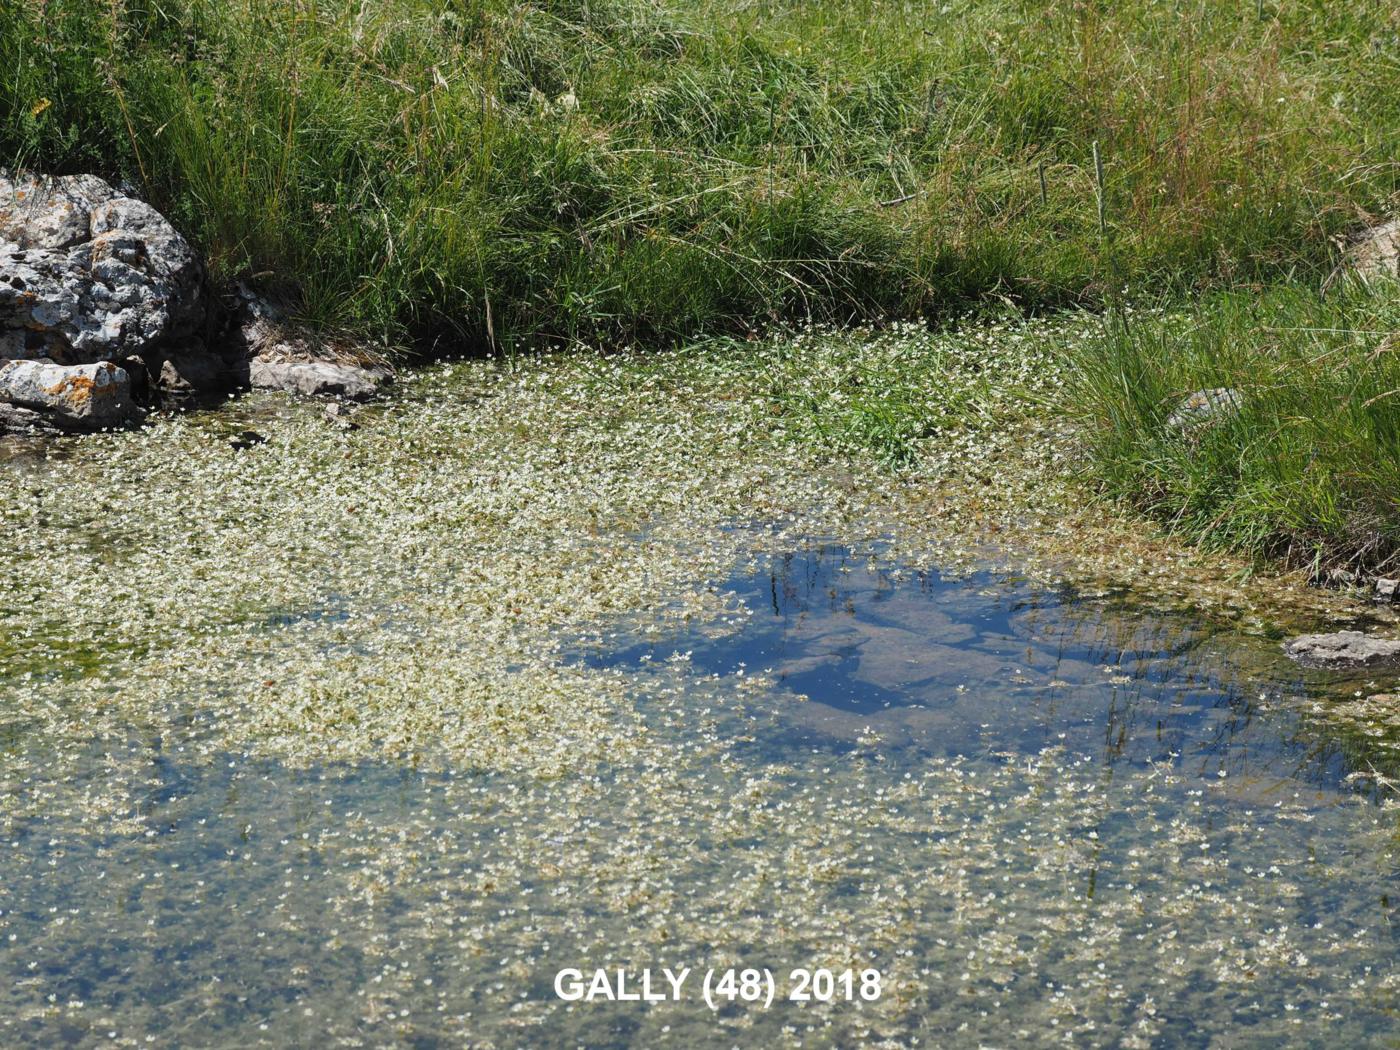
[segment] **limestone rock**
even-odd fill
[[[331,401],[324,408],[323,417],[329,422],[340,429],[346,431],[354,431],[360,429],[359,425],[353,420],[354,411],[342,401]]]
[[[1400,594],[1400,580],[1389,578],[1378,578],[1375,582],[1375,594],[1378,599],[1394,601]]]
[[[253,388],[276,389],[307,395],[331,395],[361,400],[374,396],[389,377],[384,370],[323,361],[272,361],[256,358],[248,363],[248,381]]]
[[[1232,388],[1211,388],[1192,392],[1185,397],[1167,421],[1169,427],[1181,429],[1217,420],[1226,413],[1236,411],[1242,403],[1242,395]]]
[[[85,364],[137,355],[152,345],[177,341],[192,335],[204,322],[203,269],[193,249],[157,211],[93,176],[38,177],[0,173],[0,359],[49,359],[59,364]]]
[[[164,401],[178,403],[194,400],[200,395],[227,389],[230,371],[221,357],[209,351],[198,348],[193,348],[170,356],[162,361],[157,381]]]
[[[286,309],[242,284],[237,287],[233,327],[227,351],[239,362],[235,377],[253,388],[276,389],[306,395],[331,395],[357,400],[369,399],[392,380],[393,374],[381,358],[367,348],[346,339],[314,334],[294,323]]]
[[[1341,669],[1367,667],[1382,665],[1400,665],[1400,641],[1375,638],[1358,631],[1342,631],[1337,633],[1305,635],[1294,638],[1284,644],[1284,651],[1291,658],[1305,665]]]
[[[25,420],[29,412],[37,413],[41,419],[67,429],[95,429],[125,425],[135,420],[139,414],[131,395],[129,375],[111,362],[80,365],[62,365],[46,360],[22,360],[0,365],[0,401],[8,402],[6,416],[12,425]]]
[[[310,340],[297,330],[290,320],[287,311],[282,306],[240,282],[235,289],[233,314],[234,322],[231,334],[231,349],[236,356],[249,360],[264,358],[268,360],[313,360],[319,357]]]
[[[1358,277],[1367,282],[1388,278],[1393,279],[1400,278],[1400,219],[1395,219],[1365,231],[1355,239],[1346,254],[1345,263]]]
[[[11,404],[0,402],[0,435],[14,432],[27,433],[51,433],[60,432],[62,428],[58,427],[53,420],[40,411]]]

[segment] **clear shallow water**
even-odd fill
[[[78,834],[58,812],[12,824],[1,864],[0,964],[11,979],[0,1017],[4,1045],[418,1046],[1131,1045],[1155,1046],[1396,1045],[1395,809],[1347,780],[1356,769],[1388,769],[1384,738],[1343,738],[1304,720],[1305,698],[1340,688],[1334,678],[1297,671],[1270,644],[1200,629],[1189,618],[983,575],[945,579],[820,545],[770,557],[719,586],[734,613],[723,623],[655,638],[643,626],[578,643],[570,659],[627,680],[651,732],[634,757],[557,779],[415,770],[389,763],[296,770],[248,754],[195,758],[198,719],[93,747],[91,767],[54,769],[71,798],[114,748],[141,755],[142,827]],[[731,966],[877,968],[886,976],[880,1002],[706,1008],[695,993],[678,1003],[559,1003],[550,986],[559,967]],[[13,725],[0,740],[7,749],[42,746]],[[339,614],[269,620],[269,632]]]
[[[774,722],[761,738],[765,757],[775,760],[793,749],[848,750],[873,731],[883,748],[954,757],[1009,750],[1024,754],[1059,746],[1094,755],[1106,768],[1169,765],[1180,774],[1301,784],[1335,792],[1360,761],[1394,766],[1388,742],[1358,760],[1359,741],[1301,727],[1296,700],[1379,691],[1375,675],[1311,671],[1297,667],[1268,642],[1205,625],[1183,613],[1153,610],[1127,592],[1085,599],[1069,587],[1049,590],[1012,577],[913,570],[856,553],[839,544],[816,543],[808,549],[774,556],[767,571],[737,576],[726,585],[734,599],[750,613],[741,630],[712,638],[702,631],[637,641],[618,635],[584,655],[593,666],[635,668],[682,653],[696,672],[728,676],[766,672],[776,681],[770,700]]]

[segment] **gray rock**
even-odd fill
[[[1384,600],[1395,600],[1400,594],[1400,580],[1388,578],[1378,578],[1375,582],[1375,591],[1377,598]]]
[[[16,432],[41,433],[54,433],[61,432],[61,428],[55,425],[52,419],[37,410],[0,402],[0,434]]]
[[[95,176],[36,177],[0,173],[0,359],[50,359],[60,364],[84,364],[136,355],[152,345],[187,337],[203,324],[202,268],[192,248],[155,209],[126,195]]]
[[[355,411],[352,407],[341,401],[331,401],[325,406],[323,414],[325,419],[341,430],[354,431],[360,428],[353,418]]]
[[[314,360],[319,356],[310,340],[292,325],[286,309],[280,304],[260,294],[240,281],[235,290],[234,324],[230,339],[233,352],[238,356],[250,360],[260,357],[270,360]]]
[[[254,359],[248,363],[248,381],[253,388],[276,389],[306,395],[332,395],[361,400],[374,396],[382,385],[389,380],[388,373],[383,370],[322,361],[273,361]]]
[[[129,375],[111,362],[80,365],[62,365],[46,360],[11,361],[0,367],[0,401],[8,402],[9,407],[35,411],[62,428],[88,430],[125,425],[135,420],[139,413],[131,396]]]
[[[288,309],[240,283],[236,290],[233,327],[226,349],[237,362],[236,379],[254,388],[282,390],[305,395],[328,395],[360,400],[370,398],[393,379],[393,373],[370,349],[351,341],[314,334],[294,323]]]
[[[1376,638],[1357,631],[1342,631],[1330,634],[1303,635],[1286,642],[1283,647],[1289,657],[1305,665],[1341,669],[1400,664],[1400,641]]]
[[[1400,218],[1366,230],[1354,240],[1345,255],[1344,264],[1357,276],[1368,283],[1380,279],[1400,279]]]
[[[1237,411],[1242,402],[1242,395],[1232,388],[1211,388],[1192,392],[1185,397],[1167,421],[1169,428],[1182,429],[1217,420],[1226,413]]]
[[[157,381],[162,395],[167,400],[178,402],[190,400],[201,394],[223,390],[228,386],[229,370],[220,356],[202,348],[192,348],[172,355],[162,361]]]

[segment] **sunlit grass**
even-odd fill
[[[1395,288],[1345,284],[1325,296],[1295,287],[1276,288],[1263,295],[1236,293],[1210,298],[1187,312],[1116,315],[1105,320],[1100,336],[1066,349],[1079,367],[1075,401],[1081,408],[1096,480],[1111,494],[1128,499],[1190,540],[1272,556],[1320,570],[1343,564],[1362,570],[1393,570],[1400,547],[1400,302]],[[1238,391],[1239,408],[1194,425],[1173,425],[1169,419],[1188,393],[1215,387]]]
[[[58,0],[0,10],[0,160],[56,171],[94,170],[131,179],[189,231],[222,276],[243,274],[296,293],[314,318],[441,349],[562,338],[669,341],[702,331],[742,331],[773,318],[830,320],[937,313],[989,294],[1032,306],[1101,301],[1111,284],[1184,288],[1306,271],[1329,260],[1329,235],[1386,205],[1400,183],[1396,161],[1400,98],[1391,88],[1399,50],[1389,6],[1377,0],[1345,5],[988,3],[934,6],[882,0],[830,3],[609,0],[490,0],[286,3],[267,0]],[[1105,163],[1103,236],[1091,152],[1098,141]]]

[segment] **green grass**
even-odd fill
[[[1030,309],[1102,301],[1111,287],[1195,289],[1314,271],[1329,260],[1329,237],[1400,190],[1400,93],[1394,90],[1400,44],[1391,3],[1007,2],[620,0],[19,0],[0,6],[0,161],[51,171],[94,171],[130,179],[192,235],[222,278],[249,274],[298,296],[310,318],[371,333],[389,344],[465,349],[579,339],[663,343],[785,320],[940,315],[993,295]],[[1106,162],[1107,239],[1100,234],[1091,148],[1098,140]]]
[[[1323,296],[1302,287],[1279,287],[1262,295],[1236,292],[1209,297],[1189,313],[1130,315],[1106,318],[1100,337],[1064,352],[1081,366],[1074,395],[1091,442],[1091,474],[1110,494],[1130,501],[1193,541],[1272,557],[1316,570],[1344,564],[1361,571],[1394,571],[1400,564],[1400,288],[1342,285]],[[1184,427],[1168,421],[1187,393],[1209,388],[1231,388],[1239,393],[1239,407],[1204,423]]]
[[[1335,259],[1335,236],[1400,204],[1400,28],[1391,2],[987,1],[935,5],[873,0],[17,0],[0,6],[0,164],[124,178],[175,219],[207,256],[217,279],[248,277],[299,302],[308,320],[360,332],[392,348],[455,353],[569,342],[658,346],[703,336],[744,340],[773,323],[960,317],[968,307],[1028,311],[1144,300],[1204,302],[1183,321],[1147,316],[1063,351],[1078,369],[1097,482],[1194,539],[1299,561],[1392,565],[1400,544],[1395,353],[1379,349],[1398,322],[1386,296],[1309,294]],[[931,398],[946,361],[894,345],[817,377],[783,375],[779,410],[813,440],[914,466],[950,406]],[[1184,392],[1225,384],[1247,393],[1240,415],[1184,439],[1163,422]],[[1106,165],[1101,200],[1092,158],[1096,142]]]

